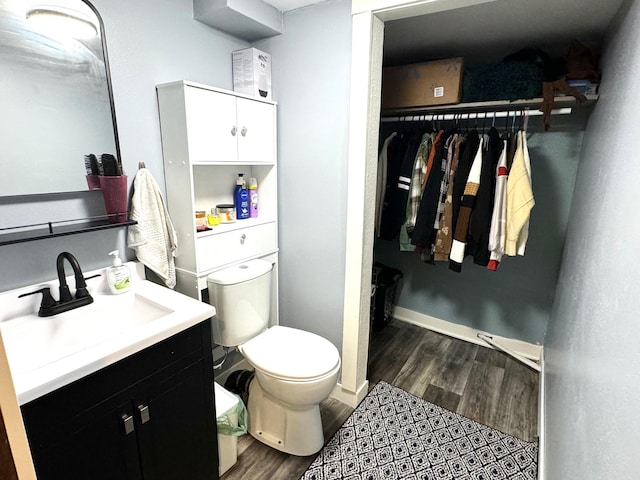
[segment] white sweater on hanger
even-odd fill
[[[531,181],[528,154],[525,156],[526,137],[523,143],[524,132],[518,131],[518,143],[512,166],[507,181],[507,221],[506,226],[507,236],[505,246],[505,254],[511,256],[518,254],[523,255],[528,235],[528,225],[530,212],[535,204]]]

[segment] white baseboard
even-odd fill
[[[519,340],[498,336],[466,326],[453,323],[433,317],[401,307],[394,307],[393,317],[399,320],[425,328],[436,332],[472,343],[491,348],[495,348],[476,336],[479,334],[485,334],[491,336],[497,342],[524,357],[536,362],[540,361],[543,346],[533,344]]]
[[[538,437],[539,441],[538,448],[538,480],[544,480],[545,444],[545,381],[544,358],[544,351],[541,351],[540,362],[541,370],[539,378],[539,388],[538,411]]]
[[[342,387],[341,383],[338,383],[330,395],[330,397],[335,399],[341,402],[354,408],[357,407],[367,394],[369,383],[366,379],[356,392],[348,391]]]

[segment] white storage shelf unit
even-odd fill
[[[177,290],[200,300],[207,287],[206,277],[214,271],[250,259],[263,258],[274,263],[274,286],[277,282],[277,173],[276,150],[276,103],[192,82],[181,81],[157,86],[163,150],[168,211],[178,234],[178,250],[176,258]],[[237,173],[244,173],[246,179],[256,177],[259,188],[259,217],[215,226],[206,231],[196,232],[195,211],[209,212],[219,204],[232,204]],[[273,296],[277,299],[277,285]]]

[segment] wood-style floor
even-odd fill
[[[370,348],[368,377],[371,389],[378,381],[383,380],[424,399],[506,433],[528,441],[537,439],[538,374],[500,352],[435,333],[394,319],[381,331],[372,333]],[[273,480],[298,479],[316,456],[296,457],[274,450],[255,440],[249,434],[238,438],[238,462],[222,476],[222,480],[247,479],[266,479]],[[326,441],[330,438],[352,412],[351,408],[333,399],[327,399],[320,405]]]

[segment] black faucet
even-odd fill
[[[65,258],[71,265],[74,273],[76,290],[75,298],[78,299],[89,297],[91,297],[86,287],[86,283],[78,261],[70,252],[61,252],[57,258],[56,265],[59,282],[60,302],[69,302],[73,299],[66,281],[64,262]]]
[[[57,302],[51,295],[49,287],[45,287],[33,292],[22,294],[19,297],[40,293],[43,295],[38,315],[44,317],[55,315],[67,311],[92,303],[93,299],[87,289],[86,282],[77,259],[70,252],[61,252],[57,258],[56,265],[59,282],[60,299]],[[74,298],[71,293],[67,284],[66,279],[64,261],[68,260],[74,272],[76,292]]]

